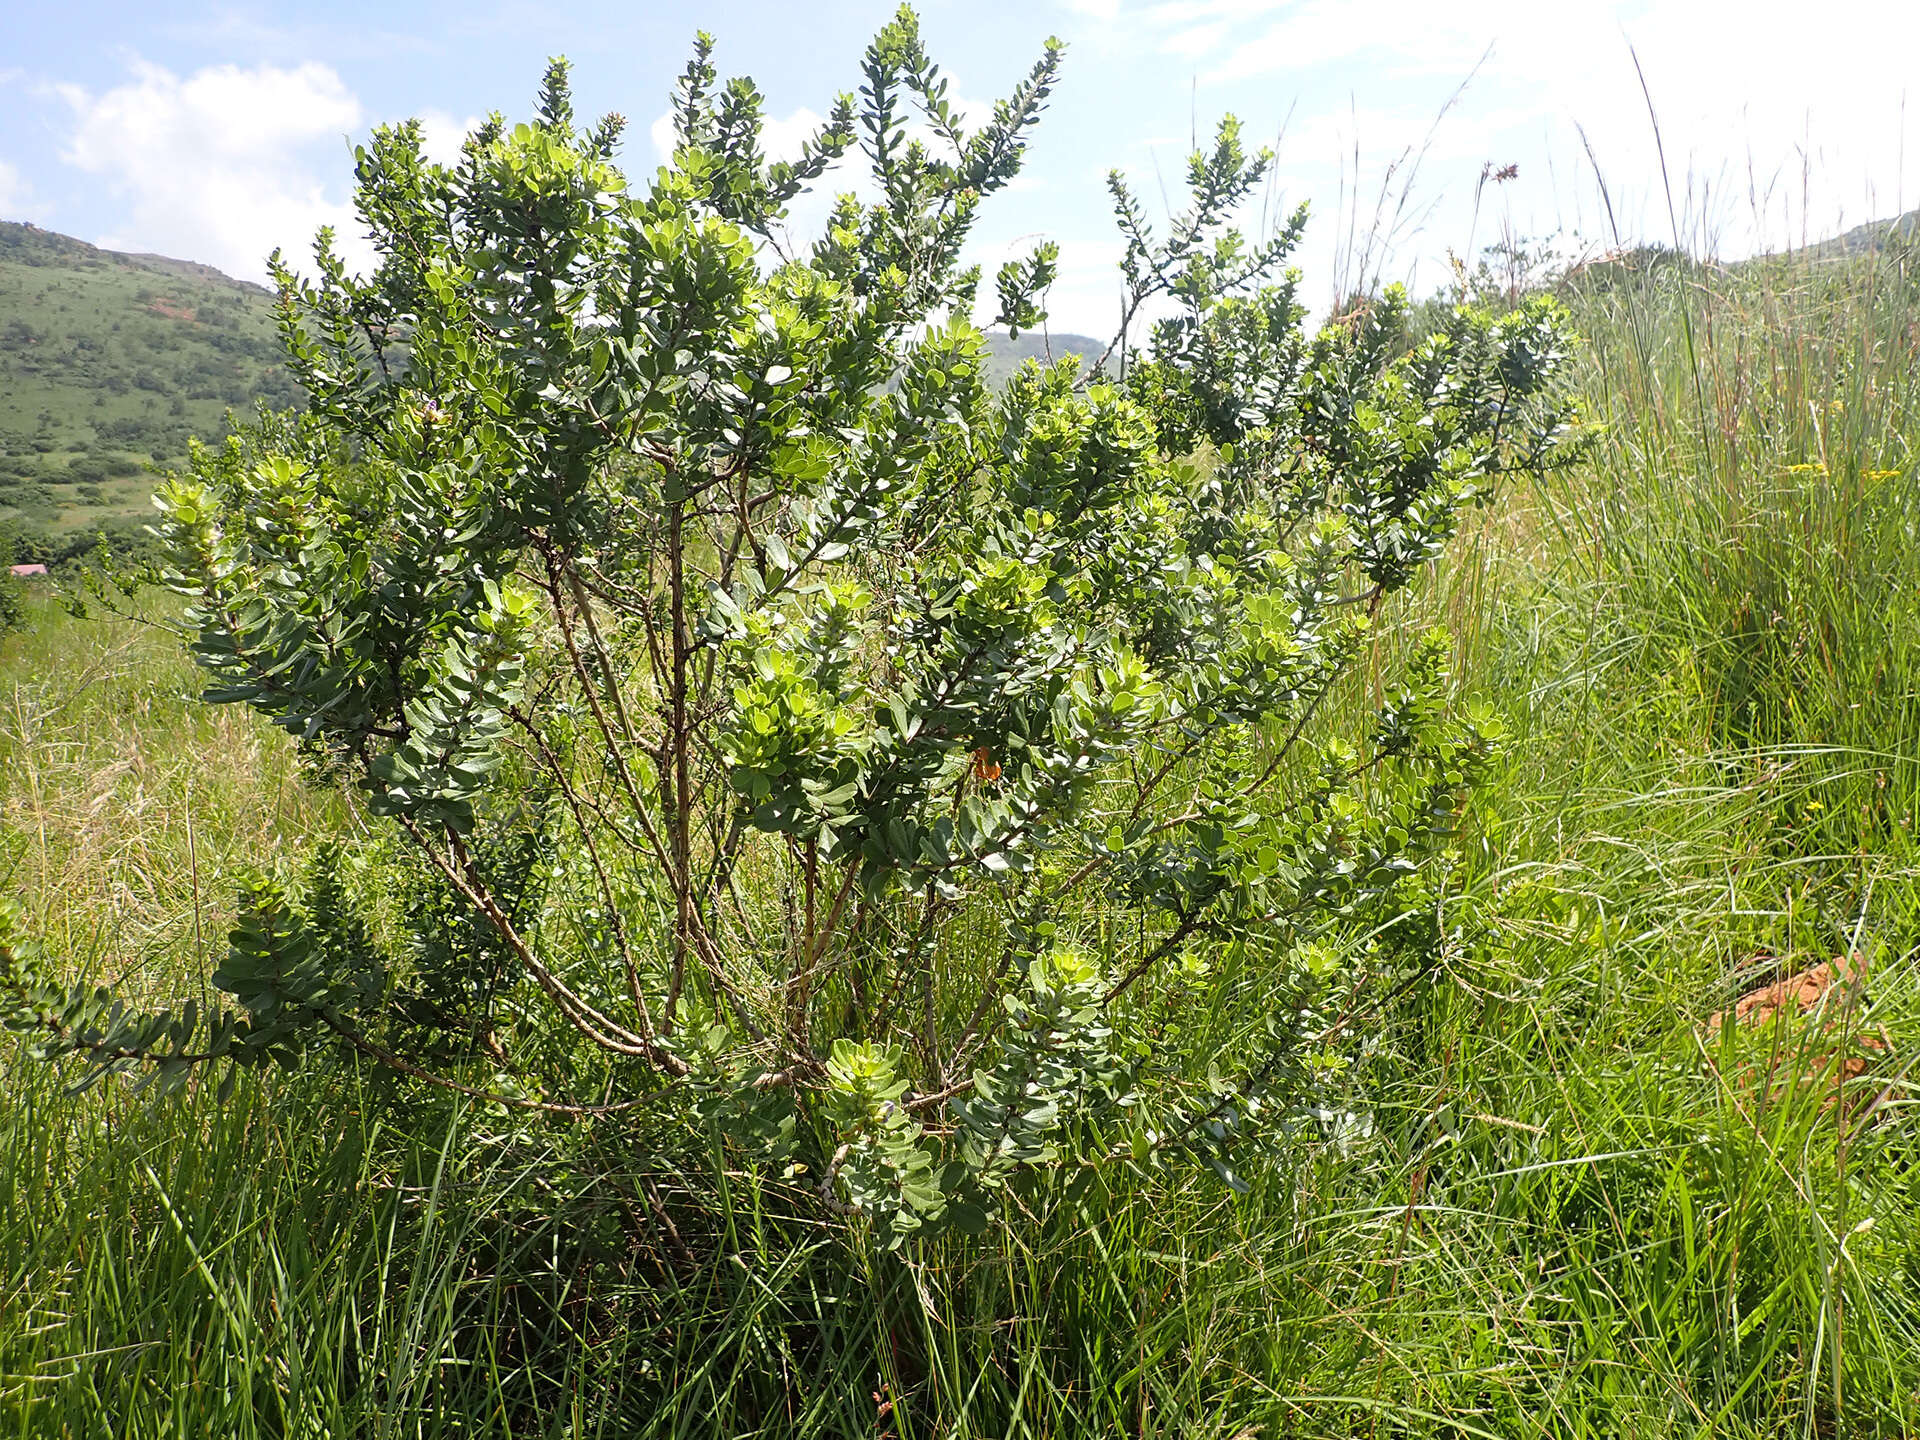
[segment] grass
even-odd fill
[[[1468,685],[1507,713],[1514,737],[1467,854],[1449,973],[1390,1017],[1351,1083],[1370,1125],[1281,1147],[1238,1196],[1203,1174],[1091,1163],[1012,1199],[1017,1223],[980,1241],[948,1238],[905,1262],[872,1253],[782,1183],[645,1129],[563,1127],[418,1094],[351,1065],[246,1083],[224,1107],[203,1091],[159,1107],[112,1087],[71,1098],[47,1069],[0,1049],[0,1433],[88,1436],[1213,1436],[1909,1436],[1920,1432],[1920,1151],[1911,1060],[1920,1041],[1920,577],[1911,527],[1920,510],[1920,284],[1896,252],[1838,266],[1791,259],[1728,272],[1670,264],[1589,277],[1568,295],[1588,340],[1582,374],[1597,439],[1582,468],[1503,497],[1413,604],[1455,628]],[[0,816],[12,882],[71,969],[162,992],[203,973],[234,867],[352,818],[249,719],[194,704],[192,672],[161,631],[65,618],[45,604],[0,653]],[[1703,1022],[1746,990],[1853,948],[1871,957],[1870,1005],[1838,1039],[1805,1026],[1712,1032]]]

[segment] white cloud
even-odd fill
[[[266,255],[277,246],[303,256],[318,226],[329,223],[341,231],[342,249],[353,259],[364,249],[345,198],[345,137],[362,124],[363,108],[332,68],[314,62],[293,67],[213,65],[182,78],[157,65],[135,60],[130,82],[95,96],[71,85],[58,90],[73,110],[75,125],[62,158],[103,180],[125,206],[124,219],[100,240],[107,246],[153,250],[203,261],[245,278],[264,278]]]
[[[1124,247],[1116,239],[1104,238],[1097,240],[1061,239],[1056,281],[1046,297],[1050,329],[1056,333],[1079,333],[1103,343],[1110,339],[1121,309],[1121,280],[1118,265]],[[1008,257],[1031,250],[1030,243],[1008,247]],[[988,284],[983,286],[983,297],[991,295],[991,265]],[[983,305],[982,310],[990,313],[991,305]]]
[[[1136,53],[1172,56],[1195,69],[1208,108],[1259,113],[1251,97],[1294,86],[1307,101],[1285,140],[1289,162],[1313,172],[1312,191],[1345,211],[1372,208],[1378,171],[1432,139],[1422,184],[1431,195],[1447,191],[1430,233],[1469,243],[1475,185],[1482,163],[1521,163],[1521,180],[1499,191],[1499,205],[1534,233],[1579,226],[1595,239],[1609,231],[1582,136],[1603,166],[1625,238],[1670,237],[1660,157],[1633,57],[1638,56],[1658,117],[1682,240],[1735,255],[1912,206],[1914,187],[1904,169],[1905,97],[1920,36],[1920,8],[1832,0],[1817,27],[1781,0],[1625,0],[1544,7],[1530,0],[1236,0],[1161,0],[1122,11],[1116,24]],[[1435,115],[1471,74],[1465,93],[1435,129]]]
[[[1169,53],[1192,59],[1212,52],[1226,35],[1228,27],[1225,21],[1207,21],[1170,32],[1162,43],[1162,49]]]
[[[766,120],[762,133],[761,142],[763,150],[770,159],[778,161],[798,160],[806,141],[819,133],[825,123],[824,118],[806,107],[801,107],[785,117],[776,117]]]
[[[428,160],[440,165],[453,165],[458,161],[462,146],[468,134],[481,123],[481,116],[471,116],[459,121],[444,111],[425,110],[418,117],[422,133],[422,151]]]
[[[669,111],[663,113],[652,122],[649,133],[657,157],[662,164],[667,163],[671,158],[676,139],[673,112]]]
[[[36,216],[42,213],[35,200],[34,192],[15,166],[0,159],[0,218],[18,220]]]
[[[761,139],[762,153],[772,161],[797,161],[806,141],[818,133],[825,124],[824,117],[804,106],[783,117],[764,118]],[[675,143],[674,116],[669,110],[652,121],[649,132],[657,157],[663,163],[670,160]]]
[[[1547,11],[1508,0],[1461,0],[1441,8],[1415,0],[1376,0],[1362,8],[1329,0],[1309,0],[1293,7],[1257,36],[1220,34],[1227,53],[1202,79],[1215,85],[1268,74],[1317,68],[1363,56],[1385,57],[1398,71],[1464,73],[1500,37],[1538,37],[1542,31],[1561,32],[1568,23],[1552,19]],[[1250,19],[1273,7],[1262,5],[1226,6],[1238,19]]]

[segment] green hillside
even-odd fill
[[[154,473],[184,461],[189,435],[211,440],[225,434],[229,410],[249,411],[257,399],[288,406],[297,398],[283,370],[268,291],[194,262],[109,251],[32,225],[0,221],[0,523],[59,542],[145,519]],[[1089,362],[1103,347],[1086,336],[1024,334],[1016,340],[992,336],[994,376],[1001,379],[1026,358],[1078,354]]]
[[[249,409],[257,397],[288,405],[295,396],[282,370],[268,292],[204,266],[155,256],[119,254],[29,225],[0,222],[0,517],[26,530],[68,534],[145,512],[153,471],[182,461],[190,434],[210,439],[224,433],[228,409]]]
[[[1856,226],[1838,235],[1806,247],[1809,255],[1816,259],[1832,259],[1876,253],[1892,243],[1912,241],[1920,232],[1920,208],[1894,218],[1877,220]]]
[[[1069,333],[1046,334],[1027,332],[1012,340],[1003,334],[989,335],[991,353],[990,370],[995,380],[1002,380],[1027,359],[1062,359],[1070,354],[1080,356],[1083,370],[1100,356],[1105,347],[1104,343],[1087,336]]]

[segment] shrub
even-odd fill
[[[1503,471],[1548,460],[1564,419],[1548,388],[1565,348],[1559,312],[1539,301],[1497,322],[1465,310],[1404,358],[1397,293],[1309,339],[1285,259],[1305,219],[1256,244],[1229,222],[1267,170],[1229,119],[1190,166],[1191,203],[1161,238],[1116,175],[1130,320],[1160,314],[1143,349],[1122,338],[1091,374],[1035,362],[992,390],[962,251],[982,202],[1013,179],[1061,58],[1053,44],[987,124],[966,129],[905,10],[866,51],[863,82],[792,162],[767,162],[752,84],[719,84],[704,36],[676,92],[674,160],[641,192],[613,166],[621,123],[576,124],[563,64],[549,68],[534,121],[480,126],[451,168],[425,160],[417,124],[380,130],[357,158],[358,204],[382,261],[367,279],[350,276],[322,232],[313,282],[274,262],[283,338],[308,411],[247,426],[161,491],[164,535],[212,702],[251,704],[345,779],[400,848],[318,853],[303,874],[251,878],[218,981],[237,1011],[143,1015],[52,986],[15,929],[0,935],[15,1022],[95,1075],[139,1067],[169,1086],[200,1062],[295,1060],[323,1035],[420,1077],[514,1105],[585,1114],[644,1104],[722,1129],[894,1240],[947,1223],[973,1229],[1009,1179],[1079,1147],[1204,1158],[1232,1181],[1237,1149],[1282,1142],[1311,1116],[1330,1046],[1438,953],[1432,901],[1464,799],[1498,736],[1489,717],[1448,707],[1445,641],[1422,640],[1361,748],[1311,742],[1315,712],[1366,652],[1371,629]],[[812,247],[790,251],[779,230],[794,197],[855,147],[871,166],[874,202],[844,196]],[[998,325],[1037,326],[1056,257],[1046,245],[997,274]],[[1188,1074],[1163,1036],[1212,1014],[1234,1017],[1216,1068]]]
[[[99,421],[94,424],[95,431],[105,441],[121,444],[137,444],[143,442],[155,427],[153,422],[142,417],[134,416]]]

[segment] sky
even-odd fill
[[[922,31],[964,107],[980,114],[1016,83],[1051,34],[1068,42],[1064,72],[1019,181],[987,205],[971,253],[991,271],[1046,238],[1062,247],[1061,275],[1049,302],[1053,329],[1106,336],[1118,312],[1118,255],[1103,178],[1122,169],[1157,217],[1180,208],[1184,155],[1229,111],[1278,156],[1270,182],[1243,217],[1254,232],[1307,201],[1313,217],[1299,255],[1306,299],[1319,307],[1363,277],[1405,281],[1423,295],[1446,283],[1451,260],[1507,239],[1578,255],[1651,240],[1730,257],[1822,236],[1920,204],[1920,149],[1907,161],[1909,78],[1920,43],[1920,4],[1799,0],[1586,0],[921,0]],[[659,165],[669,92],[697,29],[714,33],[721,72],[751,74],[768,99],[773,149],[792,145],[858,80],[860,51],[894,6],[843,0],[794,5],[761,0],[544,4],[526,0],[250,5],[0,0],[0,218],[31,221],[105,246],[198,260],[255,280],[275,245],[303,256],[318,225],[333,224],[352,242],[350,146],[378,123],[419,116],[431,151],[447,157],[479,116],[528,114],[546,56],[570,56],[581,113],[621,112],[631,122],[622,163],[637,178]],[[824,203],[795,209],[797,234],[823,213]]]

